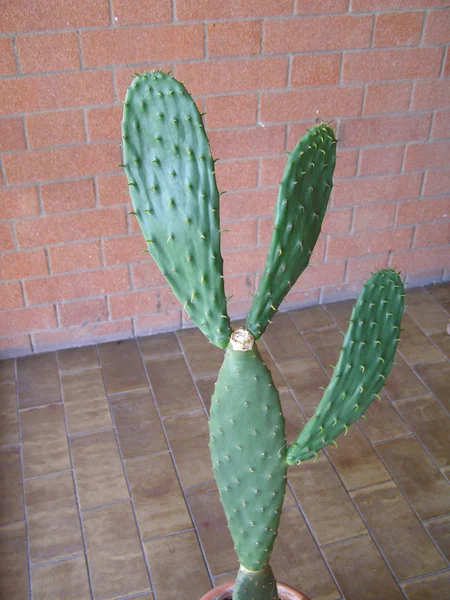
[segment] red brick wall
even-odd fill
[[[223,242],[227,292],[234,294],[229,310],[235,315],[244,312],[263,266],[271,231],[271,214],[287,151],[315,118],[335,120],[340,141],[333,202],[311,264],[289,297],[290,304],[313,303],[356,293],[361,281],[375,268],[391,265],[401,269],[412,283],[449,278],[450,259],[450,56],[445,45],[450,39],[450,12],[447,0],[65,0],[16,0],[3,4],[0,25],[0,238],[2,246],[0,300],[0,350],[15,354],[183,326],[184,316],[151,260],[139,254],[144,245],[129,211],[124,174],[119,173],[121,102],[133,71],[163,67],[182,79],[207,114],[206,122],[217,163],[218,186],[229,193],[222,198]]]

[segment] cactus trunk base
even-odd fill
[[[208,592],[199,600],[234,600],[235,596],[234,597],[235,582],[230,581]],[[308,597],[299,591],[287,585],[277,581],[277,591],[280,600],[309,600]]]

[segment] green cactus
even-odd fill
[[[332,186],[336,144],[333,128],[326,124],[318,124],[306,133],[289,156],[275,209],[274,230],[263,274],[244,327],[232,332],[226,310],[220,249],[219,198],[214,175],[214,166],[200,114],[184,86],[169,75],[157,71],[137,75],[127,92],[122,123],[124,160],[134,211],[148,244],[148,249],[188,313],[212,343],[227,349],[212,398],[210,416],[210,447],[214,473],[240,564],[232,600],[279,600],[276,583],[269,562],[279,525],[286,482],[287,467],[316,456],[319,450],[332,442],[363,414],[384,383],[392,364],[400,331],[404,295],[403,284],[398,273],[391,269],[380,270],[368,280],[354,307],[339,359],[319,406],[294,443],[286,447],[284,422],[278,392],[254,342],[261,336],[286,294],[308,264],[322,224]]]

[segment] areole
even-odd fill
[[[200,600],[232,600],[232,596],[234,588],[234,581],[229,581],[207,592]],[[309,600],[309,598],[297,590],[288,585],[278,582],[277,583],[277,588],[280,600]]]

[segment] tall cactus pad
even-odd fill
[[[332,178],[336,157],[336,139],[332,128],[324,123],[315,126],[306,133],[289,156],[280,187],[274,215],[274,229],[266,260],[265,269],[260,281],[259,287],[246,321],[246,328],[258,339],[262,334],[284,298],[309,263],[311,255],[320,232],[332,187]]]
[[[189,315],[211,342],[220,347],[226,347],[231,333],[223,285],[219,224],[219,196],[214,174],[214,165],[201,117],[193,100],[182,84],[166,74],[156,71],[136,76],[126,94],[122,125],[124,164],[135,214],[147,242],[149,251]]]
[[[259,571],[268,563],[277,532],[285,488],[286,474],[284,420],[277,390],[256,346],[246,351],[234,350],[232,346],[233,338],[227,350],[211,402],[210,425],[210,448],[214,472],[230,530],[241,565],[252,571]]]
[[[312,457],[323,447],[333,442],[340,433],[346,432],[351,424],[361,417],[383,385],[392,365],[399,337],[401,321],[404,305],[404,287],[398,273],[390,269],[376,272],[366,283],[353,308],[349,326],[344,338],[342,350],[330,382],[313,416],[300,433],[297,439],[288,449],[287,462],[292,465]]]

